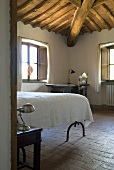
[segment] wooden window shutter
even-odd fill
[[[101,79],[104,80],[109,80],[110,78],[110,73],[109,70],[110,72],[110,67],[109,62],[110,64],[109,53],[109,49],[105,48],[102,48],[101,51]]]
[[[38,79],[41,80],[46,80],[47,78],[47,48],[45,47],[39,47],[38,62]]]

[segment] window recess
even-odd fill
[[[43,46],[36,45],[29,42],[22,42],[22,59],[21,57],[22,61],[22,80],[25,82],[31,82],[46,81],[47,79],[47,71],[48,67],[47,56],[47,47]]]
[[[104,81],[114,81],[114,46],[110,46],[102,48],[101,49],[101,80]]]

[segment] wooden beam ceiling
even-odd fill
[[[54,13],[47,16],[47,18],[46,16],[44,20],[43,17],[39,22],[33,25],[34,28],[40,25],[41,23],[41,25],[45,23],[47,23],[45,22],[49,20],[50,22],[50,17],[56,17],[57,14],[59,17],[59,14],[67,10],[67,12],[70,6],[70,4],[66,4],[62,7],[60,8],[62,9],[59,9],[55,12]],[[43,29],[42,26],[41,28]]]
[[[84,24],[83,26],[87,32],[92,33],[92,31]]]
[[[53,28],[53,25],[57,23],[61,20],[62,20],[66,17],[70,15],[70,14],[74,9],[73,7],[72,9],[67,12],[66,12],[60,16],[56,19],[52,21],[47,24],[46,24],[41,27],[42,29],[46,29],[46,26],[47,28],[48,26],[50,31],[52,26]]]
[[[33,28],[40,27],[41,29],[45,29],[52,32],[59,33],[59,34],[67,36],[67,45],[71,47],[75,45],[77,39],[79,34],[81,35],[87,33],[91,33],[95,31],[100,31],[104,29],[108,29],[109,30],[114,27],[114,0],[54,0],[56,1],[50,0],[39,0],[41,1],[33,0],[19,0],[21,1],[17,1],[17,22],[20,21],[24,23],[25,24],[30,24]]]
[[[82,0],[69,0],[71,3],[78,7],[81,7],[82,2],[80,1]]]
[[[70,23],[70,22],[66,24],[68,25],[63,25],[62,27],[58,28],[57,33],[59,33],[70,27]]]
[[[95,0],[84,0],[82,4],[81,8],[77,8],[77,10],[76,10],[72,21],[70,30],[67,40],[67,46],[71,47],[75,45],[76,41],[76,38],[80,32],[80,31],[85,20]]]
[[[102,24],[103,26],[109,30],[111,29],[110,25],[98,14],[98,12],[93,9],[91,9],[91,11],[95,16]]]
[[[31,15],[32,15],[32,13],[36,12],[38,10],[46,4],[51,2],[52,1],[54,0],[46,0],[48,1],[43,1],[43,2],[39,4],[34,8],[29,11],[21,16],[17,18],[17,21],[26,19],[28,17]],[[59,4],[61,7],[66,4],[66,0],[62,0],[61,2],[61,0],[54,5],[53,6],[54,11],[56,9]],[[52,9],[51,8],[51,10],[52,10]],[[45,12],[46,12],[46,11],[45,10]]]
[[[101,29],[93,20],[88,17],[86,17],[86,20],[90,21],[89,22],[93,27],[96,31],[100,32],[101,30]]]
[[[110,11],[105,4],[101,5],[102,11],[103,9],[112,21],[113,23],[114,21],[114,17],[112,13]]]
[[[17,8],[17,12],[19,12],[26,9],[32,2],[33,4],[33,0],[29,0],[27,1],[22,5]]]
[[[29,11],[21,16],[17,18],[18,21],[26,18],[30,15],[35,12],[39,9],[44,5],[50,2],[49,1],[49,0],[46,1],[43,1],[43,2],[39,4],[34,8]],[[51,1],[53,0],[50,0]]]
[[[63,29],[63,28],[67,22],[67,26],[69,22],[70,25],[71,21],[68,19],[64,21],[62,23],[58,25],[53,28],[55,31],[56,32],[60,32],[57,30]]]
[[[97,7],[105,3],[107,0],[96,0],[93,5],[93,8]]]
[[[35,22],[37,19],[38,17],[39,19],[42,18],[44,16],[45,16],[46,13],[50,13],[50,12],[55,10],[58,6],[58,2],[56,3],[48,9],[40,14],[36,16],[35,17],[30,19],[23,23],[26,25],[26,24],[30,24],[31,22]]]

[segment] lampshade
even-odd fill
[[[71,74],[75,73],[75,71],[71,69],[69,69],[69,73]]]
[[[29,103],[27,103],[18,109],[16,110],[23,113],[30,113],[35,111],[35,107]]]
[[[70,74],[71,74],[75,73],[75,71],[71,69]]]
[[[35,111],[35,107],[29,103],[27,103],[21,107],[16,110],[19,111],[18,117],[19,116],[20,116],[22,123],[23,124],[19,124],[19,122],[17,126],[18,130],[25,131],[30,129],[30,126],[26,125],[22,117],[22,113],[30,113]]]

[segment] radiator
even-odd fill
[[[105,98],[106,102],[106,105],[109,106],[114,106],[114,84],[108,84],[110,85],[106,85],[106,100]]]

